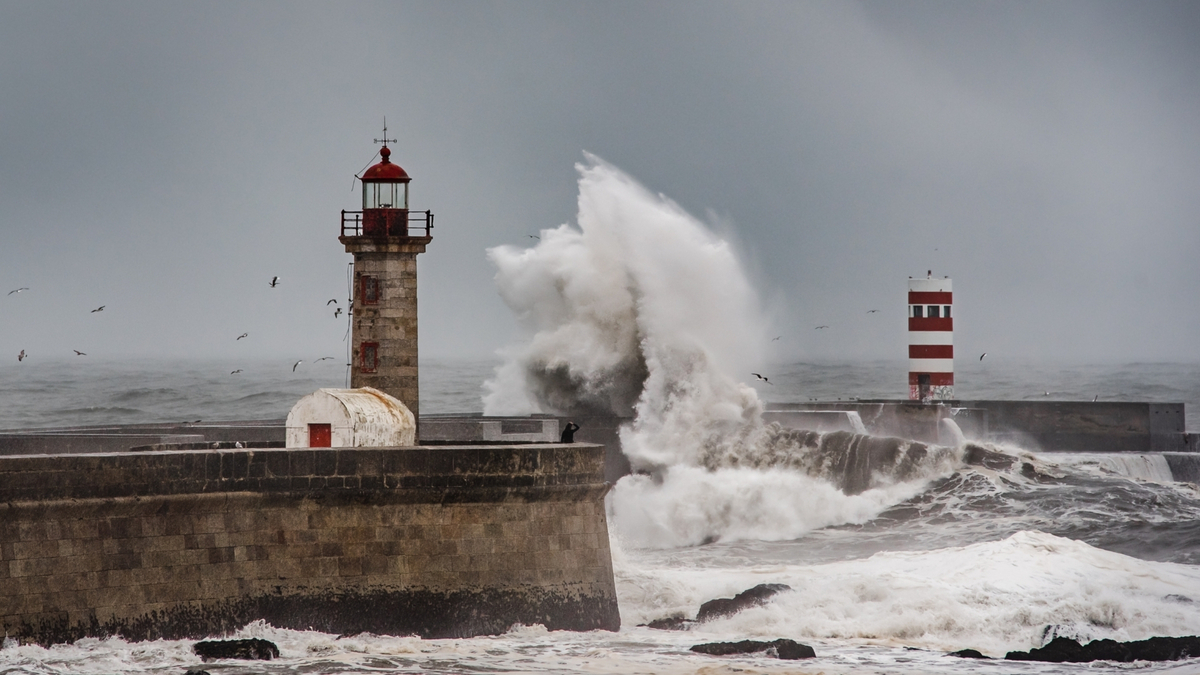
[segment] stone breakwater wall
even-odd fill
[[[459,637],[502,632],[519,623],[573,630],[620,628],[603,500],[604,447],[586,443],[425,448],[196,450],[0,457],[0,628],[10,639],[47,644],[116,634],[132,640],[203,637],[221,634],[260,619],[279,627],[347,634],[365,632],[433,637]]]

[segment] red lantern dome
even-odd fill
[[[382,162],[372,166],[362,175],[361,180],[365,182],[409,182],[411,179],[404,169],[397,164],[390,162],[390,156],[391,152],[387,146],[383,146],[380,151]]]

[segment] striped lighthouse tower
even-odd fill
[[[953,332],[951,279],[947,277],[940,279],[933,279],[931,270],[925,279],[909,279],[908,305],[909,347],[909,399],[924,401],[953,399]]]

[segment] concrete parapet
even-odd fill
[[[167,450],[113,454],[0,457],[0,629],[18,640],[48,644],[92,636],[122,635],[128,639],[200,637],[223,633],[260,618],[280,627],[341,633],[368,632],[456,637],[503,632],[517,622],[570,630],[617,629],[619,624],[603,500],[603,447],[579,443],[431,448]]]
[[[422,443],[439,444],[473,442],[554,442],[559,440],[561,432],[568,420],[574,421],[580,428],[574,435],[577,442],[599,444],[605,446],[604,480],[613,483],[631,472],[630,463],[621,448],[619,430],[622,425],[631,422],[631,418],[590,415],[565,416],[539,415],[504,417],[478,414],[447,414],[443,415],[428,415],[421,418]]]
[[[198,423],[194,422],[129,425],[104,425],[75,427],[5,430],[0,433],[0,455],[117,452],[140,446],[213,442],[271,442],[284,440],[284,420],[279,420]]]
[[[896,436],[934,443],[938,442],[937,429],[941,418],[953,418],[967,437],[977,440],[1012,443],[1031,449],[1066,452],[1162,452],[1195,450],[1195,441],[1185,431],[1185,412],[1183,403],[1115,402],[1016,400],[961,400],[929,405],[900,401],[852,401],[770,404],[768,412],[845,410],[858,412],[867,430],[874,435]]]

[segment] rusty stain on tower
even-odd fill
[[[340,241],[354,257],[354,272],[351,339],[352,343],[350,384],[351,388],[372,387],[399,399],[419,420],[417,268],[416,256],[424,251],[432,239],[433,215],[430,211],[410,211],[408,207],[408,188],[411,178],[403,168],[391,161],[385,126],[381,160],[362,174],[363,203],[361,211],[343,211]]]

